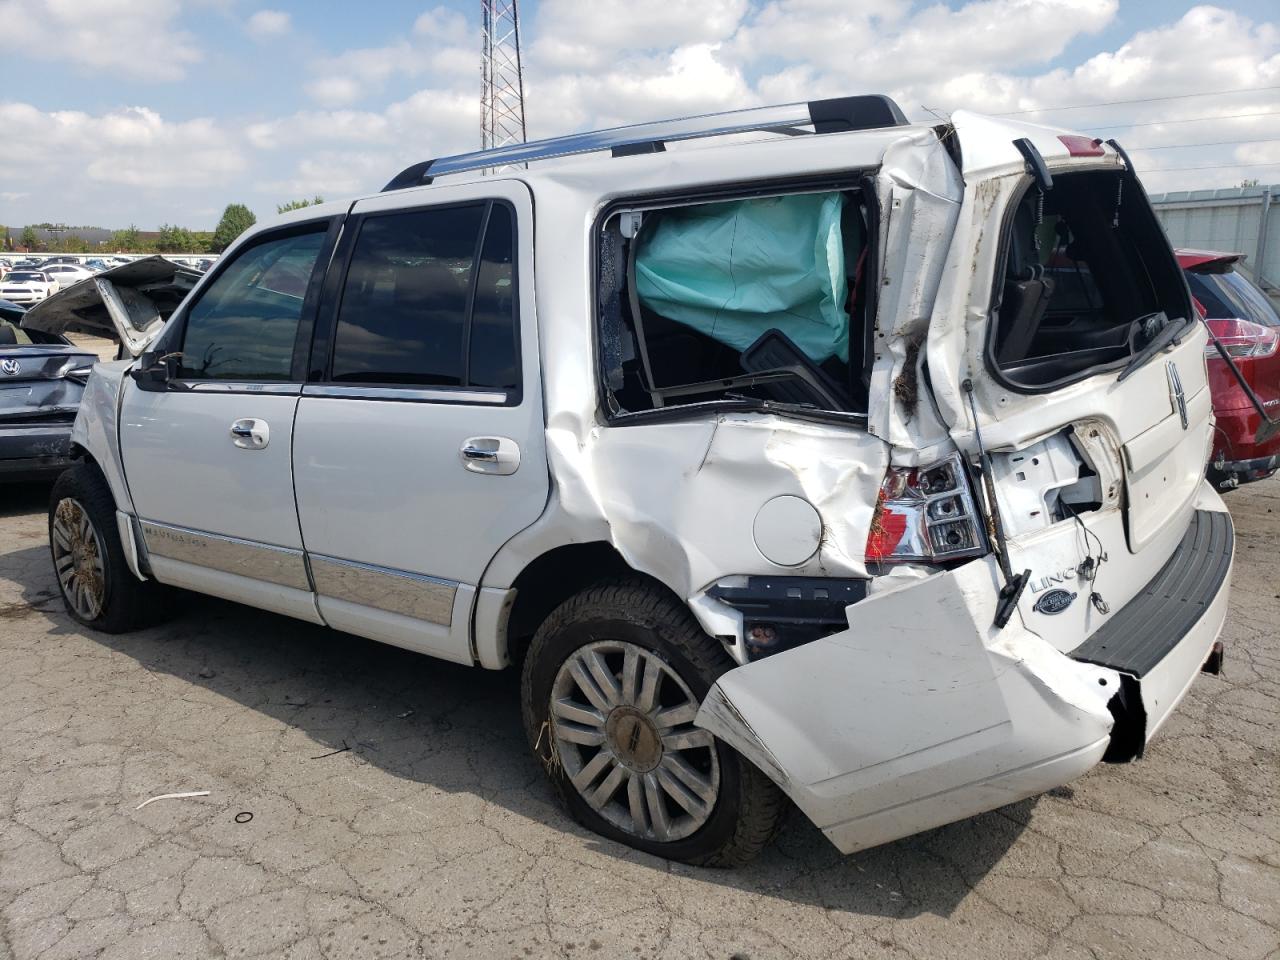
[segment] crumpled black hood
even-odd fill
[[[22,328],[56,334],[77,332],[106,337],[120,342],[129,355],[138,356],[158,333],[164,323],[202,275],[199,271],[179,264],[157,255],[119,266],[82,281],[36,304],[22,319]]]

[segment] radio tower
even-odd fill
[[[518,0],[481,0],[483,28],[482,88],[481,117],[482,149],[489,149],[526,141],[526,133],[519,31]]]

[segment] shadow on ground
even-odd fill
[[[849,857],[841,856],[803,816],[794,810],[774,844],[753,864],[735,871],[697,870],[643,855],[583,831],[561,812],[526,744],[519,717],[517,673],[513,670],[497,673],[460,666],[216,599],[179,592],[173,614],[163,625],[116,637],[82,629],[64,613],[44,543],[7,553],[0,574],[21,586],[23,602],[8,613],[50,618],[50,636],[81,635],[128,656],[149,671],[170,674],[302,731],[323,747],[307,747],[317,763],[327,762],[321,755],[349,748],[362,760],[398,778],[475,795],[552,830],[569,832],[606,854],[652,868],[692,874],[704,881],[785,901],[872,917],[949,916],[972,887],[1008,853],[1029,818],[1033,800]],[[45,495],[26,492],[22,509],[29,511]],[[468,766],[483,766],[481,778],[458,776]]]

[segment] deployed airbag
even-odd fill
[[[846,262],[840,224],[844,197],[837,191],[723,202],[666,211],[639,235],[636,259],[636,291],[643,306],[742,352],[770,329],[781,330],[815,363],[835,357],[847,363],[849,318],[844,308],[847,293]]]

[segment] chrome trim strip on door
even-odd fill
[[[281,395],[298,395],[301,391],[301,383],[272,382],[268,383],[258,382],[220,381],[197,381],[177,380],[191,392],[238,393]]]
[[[452,388],[432,389],[420,388],[375,387],[309,384],[302,389],[303,396],[335,398],[397,400],[415,402],[441,402],[503,405],[507,399],[507,392],[500,390],[492,391]]]
[[[318,596],[376,608],[384,611],[446,626],[451,624],[454,599],[458,586],[456,582],[379,566],[307,553]]]
[[[304,591],[312,591],[301,551],[142,520],[140,524],[146,549],[150,555],[171,559]]]

